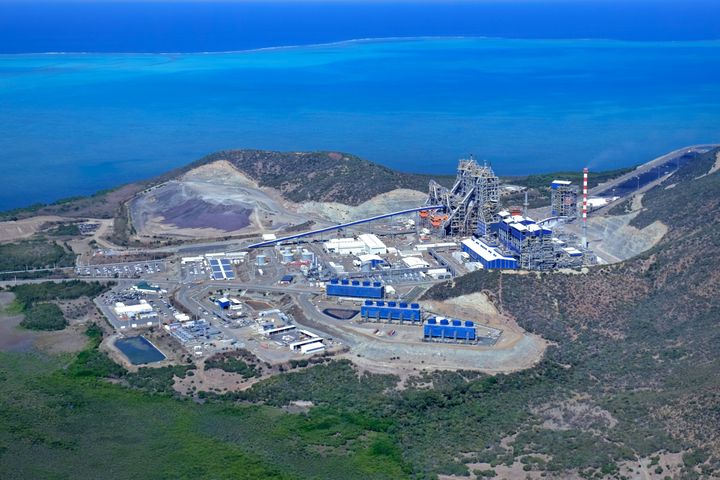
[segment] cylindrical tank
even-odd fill
[[[256,258],[256,264],[259,265],[265,265],[266,263],[266,255],[262,254],[258,254]]]

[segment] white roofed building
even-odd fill
[[[381,241],[377,235],[371,234],[362,234],[358,236],[358,240],[362,241],[365,245],[366,249],[366,253],[371,254],[387,254],[387,248],[385,244]]]
[[[402,258],[402,263],[408,268],[429,268],[430,264],[426,261],[420,257],[410,256]]]
[[[145,300],[141,300],[138,304],[131,305],[127,305],[122,302],[117,302],[114,307],[115,313],[119,316],[125,316],[134,317],[139,315],[148,313],[153,312],[153,307]]]

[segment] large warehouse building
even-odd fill
[[[516,259],[510,256],[506,256],[499,252],[497,248],[489,246],[482,241],[476,238],[470,238],[462,241],[461,244],[462,251],[467,253],[474,262],[478,262],[486,269],[515,269],[519,266]]]
[[[387,254],[387,247],[375,234],[363,234],[355,238],[344,238],[330,239],[324,243],[324,249],[329,253],[333,253],[341,255],[382,254]]]

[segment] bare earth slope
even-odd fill
[[[393,190],[403,188],[426,192],[430,176],[400,172],[346,153],[330,152],[278,152],[255,150],[221,151],[204,158],[205,163],[224,159],[262,186],[276,188],[287,199],[297,203],[306,201],[333,202],[356,206],[380,194]]]
[[[226,161],[218,161],[200,166],[133,199],[130,203],[131,216],[135,229],[142,235],[166,235],[194,237],[202,236],[211,237],[239,233],[247,233],[278,229],[294,223],[301,223],[305,220],[291,213],[280,195],[270,189],[260,188],[257,184]]]
[[[219,237],[238,234],[256,234],[262,232],[277,231],[312,220],[317,223],[328,222],[340,222],[421,205],[425,199],[425,194],[416,190],[400,189],[380,193],[354,206],[337,202],[304,202],[299,204],[287,199],[287,195],[272,187],[263,187],[227,160],[217,160],[210,163],[205,163],[186,172],[182,176],[164,183],[138,195],[129,202],[132,224],[141,237],[163,236],[176,238]]]

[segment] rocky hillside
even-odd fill
[[[355,206],[377,195],[401,188],[411,189],[425,192],[432,176],[400,172],[346,153],[328,152],[280,152],[256,150],[234,150],[215,153],[204,158],[204,163],[225,159],[260,185],[277,189],[288,199],[295,202],[313,201],[324,202],[336,202]]]
[[[566,373],[558,378],[553,413],[540,404],[536,409],[543,421],[553,423],[553,416],[564,416],[564,430],[580,435],[590,435],[597,450],[607,452],[608,464],[654,455],[682,453],[682,472],[676,478],[708,478],[709,471],[720,472],[720,323],[720,174],[714,171],[720,150],[705,153],[643,197],[643,210],[632,222],[638,229],[660,219],[670,230],[656,246],[640,256],[617,265],[595,268],[585,275],[545,274],[518,275],[495,272],[476,272],[456,280],[453,289],[447,283],[428,290],[426,298],[439,299],[482,290],[488,292],[501,310],[515,317],[523,327],[558,344],[550,350],[541,371],[560,364]],[[586,424],[568,407],[579,398],[608,414],[614,421]],[[539,453],[554,455],[546,441],[524,447]],[[534,427],[534,436],[540,439],[543,428]],[[539,404],[549,399],[538,398]]]
[[[156,177],[106,190],[87,197],[73,197],[50,204],[39,204],[0,213],[0,221],[21,219],[39,215],[59,215],[69,217],[116,218],[128,215],[121,206],[138,193],[148,188],[178,177],[200,166],[220,160],[226,160],[262,186],[278,189],[287,199],[296,202],[312,200],[320,202],[336,202],[352,206],[356,206],[377,195],[401,188],[411,189],[426,192],[431,178],[451,185],[454,176],[431,176],[397,171],[350,154],[330,152],[284,152],[257,150],[229,150],[213,153],[194,162]]]

